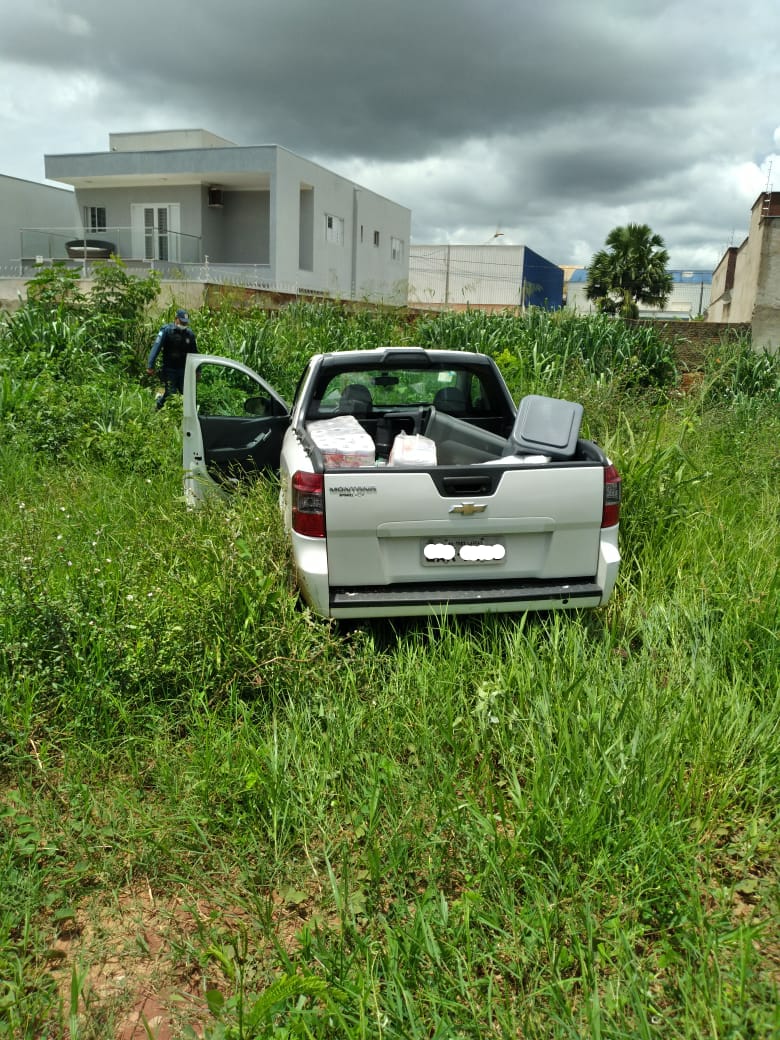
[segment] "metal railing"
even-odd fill
[[[203,262],[202,242],[200,237],[179,232],[112,226],[95,232],[79,227],[20,228],[20,276],[29,268],[56,261],[87,266],[90,261],[110,259],[113,255],[129,265],[140,264],[147,268],[158,268],[162,265],[198,264]]]
[[[235,263],[213,262],[202,251],[201,237],[168,231],[163,237],[157,228],[152,235],[130,227],[112,226],[99,231],[86,231],[80,227],[20,228],[20,259],[0,267],[0,277],[30,278],[42,267],[60,263],[82,270],[84,279],[90,277],[96,265],[119,259],[131,271],[157,270],[163,279],[189,281],[252,289],[272,293],[329,297],[328,289],[307,283],[275,280],[271,263]],[[138,256],[139,246],[146,252],[151,240],[155,257]],[[167,248],[159,249],[162,241]]]
[[[32,276],[42,267],[58,263],[82,270],[84,279],[90,277],[96,265],[118,258],[129,270],[141,272],[156,269],[164,280],[181,280],[246,288],[273,293],[329,296],[327,291],[308,284],[274,280],[271,264],[215,263],[202,253],[202,243],[200,237],[171,232],[167,234],[168,257],[139,257],[133,255],[142,236],[136,228],[112,226],[98,232],[84,232],[83,228],[69,227],[21,228],[20,260],[7,263],[0,268],[0,277],[25,278]]]

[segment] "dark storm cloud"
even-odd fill
[[[120,94],[126,92],[153,109],[156,98],[190,112],[196,123],[228,123],[241,144],[274,141],[310,151],[400,159],[418,156],[465,137],[520,132],[605,105],[624,110],[677,103],[731,62],[727,50],[719,44],[709,69],[688,60],[688,46],[663,29],[664,4],[651,19],[629,13],[605,18],[598,4],[564,3],[528,6],[503,0],[374,3],[369,0],[285,0],[279,3],[232,0],[203,8],[177,2],[157,3],[141,0],[129,7],[88,0],[71,6],[49,0],[7,17],[0,48],[14,62],[58,70],[63,77],[92,71]]]
[[[549,194],[569,197],[578,192],[583,191],[592,199],[615,200],[624,198],[628,184],[632,191],[643,190],[652,180],[666,169],[662,160],[657,156],[584,145],[574,151],[539,157],[534,164],[533,187]]]
[[[614,224],[631,220],[649,221],[673,247],[675,226],[694,229],[679,242],[686,252],[717,249],[738,212],[746,226],[751,196],[773,147],[773,134],[780,120],[777,41],[780,22],[774,0],[744,0],[737,11],[723,0],[713,0],[704,8],[655,0],[551,0],[541,5],[512,0],[229,0],[203,7],[179,0],[138,0],[131,4],[109,4],[102,0],[41,0],[23,6],[1,0],[0,75],[5,68],[5,100],[0,91],[0,172],[11,173],[21,142],[26,144],[41,170],[43,153],[105,150],[109,131],[203,126],[240,144],[278,143],[344,173],[411,208],[415,240],[483,241],[501,224],[507,241],[527,242],[558,262],[586,262]],[[705,193],[709,199],[707,219],[697,210]]]

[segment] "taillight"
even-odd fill
[[[604,484],[603,507],[601,527],[604,528],[616,525],[619,519],[621,496],[621,478],[615,466],[610,464],[604,469]]]
[[[312,537],[325,538],[324,483],[323,475],[301,471],[296,471],[292,478],[292,527],[295,532]]]

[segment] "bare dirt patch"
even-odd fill
[[[71,999],[71,982],[74,968],[83,979],[78,1011],[84,1040],[111,1037],[118,1040],[174,1040],[181,1037],[187,1025],[200,1037],[211,1019],[205,1000],[206,991],[217,988],[227,996],[235,987],[208,953],[209,942],[229,941],[244,932],[252,936],[251,951],[253,975],[272,979],[278,972],[277,945],[293,956],[300,950],[300,932],[307,924],[338,928],[338,919],[331,909],[323,910],[320,886],[313,882],[302,891],[269,892],[267,922],[260,922],[243,907],[220,905],[215,897],[152,892],[144,883],[126,889],[111,899],[102,894],[83,902],[72,919],[65,922],[49,952],[66,1019]]]
[[[215,970],[208,966],[209,978],[199,955],[200,944],[197,939],[202,922],[217,914],[226,927],[237,924],[240,914],[211,906],[200,900],[187,900],[175,895],[154,895],[149,887],[138,886],[124,891],[108,903],[105,899],[86,901],[53,944],[52,954],[60,962],[55,970],[65,1010],[69,1009],[72,971],[84,972],[79,1014],[86,1035],[114,1036],[117,1040],[148,1040],[149,1033],[158,1040],[173,1040],[189,1024],[199,1036],[208,1017],[203,999],[206,988],[220,988],[224,980],[215,977]]]

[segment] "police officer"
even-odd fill
[[[189,316],[186,310],[178,309],[174,321],[163,326],[160,330],[150,352],[147,363],[147,373],[152,376],[158,355],[162,352],[162,378],[164,385],[164,391],[156,396],[156,406],[158,410],[162,408],[169,395],[176,393],[183,393],[183,385],[187,353],[197,353],[196,337],[189,326]]]

